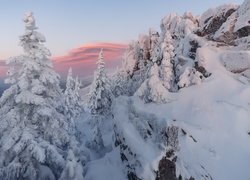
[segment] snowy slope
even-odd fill
[[[182,89],[179,93],[172,94],[173,102],[161,105],[153,104],[145,104],[136,97],[129,98],[125,97],[121,97],[116,100],[114,110],[115,119],[124,130],[125,137],[133,150],[139,157],[142,167],[138,172],[139,177],[143,179],[154,179],[154,173],[157,169],[157,163],[164,153],[164,150],[158,147],[156,142],[143,139],[136,129],[137,126],[130,121],[130,105],[136,111],[146,115],[154,115],[156,123],[164,124],[163,119],[168,126],[173,125],[179,127],[179,149],[177,152],[177,174],[181,174],[183,178],[205,179],[206,175],[212,179],[225,179],[229,180],[242,179],[246,179],[250,177],[250,172],[247,170],[250,165],[250,143],[249,139],[250,123],[249,119],[250,115],[250,106],[249,102],[250,88],[250,80],[231,73],[225,69],[221,62],[221,58],[225,51],[209,45],[200,50],[201,54],[206,57],[205,61],[207,69],[214,74],[199,85]]]
[[[168,121],[177,120],[173,124],[186,131],[187,135],[182,134],[179,138],[180,150],[178,153],[177,170],[184,176],[186,171],[186,177],[189,178],[191,176],[197,179],[201,179],[202,174],[209,174],[214,179],[246,179],[250,177],[249,171],[247,170],[250,164],[249,160],[250,156],[250,145],[248,133],[250,129],[250,120],[249,122],[250,112],[249,97],[250,91],[249,80],[246,85],[238,80],[239,76],[229,73],[220,63],[220,59],[222,52],[215,49],[203,48],[205,55],[208,70],[214,74],[200,85],[183,89],[179,93],[176,101],[167,105],[162,106],[160,112],[158,112],[160,108],[146,107],[145,111],[149,112],[153,112],[163,117],[167,117]],[[191,135],[197,142],[188,136]],[[162,109],[166,109],[165,113]]]
[[[136,180],[140,179],[147,180],[178,179],[232,180],[239,179],[244,180],[250,178],[249,168],[250,164],[250,61],[249,33],[245,30],[242,37],[242,32],[233,32],[238,20],[245,23],[248,11],[249,1],[245,1],[244,5],[226,5],[206,11],[199,20],[190,13],[186,13],[182,16],[172,14],[163,18],[160,33],[150,31],[149,35],[139,36],[138,45],[136,41],[131,44],[125,57],[123,69],[117,75],[111,78],[115,83],[114,87],[118,87],[119,91],[114,93],[117,98],[113,99],[111,116],[102,119],[100,125],[105,146],[101,153],[91,154],[89,162],[86,166],[86,179],[108,179],[112,180],[123,179]],[[84,117],[80,118],[79,127],[83,127],[81,131],[86,134],[94,127],[92,122],[95,118],[86,112]],[[172,78],[169,84],[171,88],[166,89],[161,82],[165,72],[168,78]],[[149,83],[151,78],[157,76],[157,82]],[[161,65],[160,58],[164,59],[166,64]],[[167,71],[161,71],[164,65],[168,67]],[[83,136],[84,141],[92,138]],[[157,101],[163,98],[169,101]],[[155,44],[148,44],[149,40]],[[184,85],[179,87],[181,81]],[[144,97],[149,98],[146,102]],[[154,74],[151,73],[154,67]],[[171,68],[174,73],[170,72]],[[152,60],[156,57],[156,61]]]
[[[122,130],[123,134],[133,153],[136,153],[141,165],[137,170],[137,174],[141,179],[150,180],[155,178],[155,172],[158,168],[158,162],[164,156],[166,149],[164,143],[160,146],[161,142],[158,142],[153,138],[144,139],[137,128],[142,126],[131,120],[131,109],[142,117],[151,117],[156,123],[166,127],[173,125],[179,128],[178,146],[176,166],[177,175],[181,174],[182,178],[209,179],[225,179],[229,180],[242,179],[249,179],[250,173],[248,169],[250,165],[250,134],[250,123],[249,119],[250,115],[250,80],[239,75],[230,72],[222,65],[221,58],[229,50],[215,47],[209,44],[198,51],[205,59],[206,68],[213,74],[208,78],[202,84],[185,88],[176,93],[171,93],[172,102],[165,104],[146,104],[137,97],[127,97],[123,96],[116,99],[114,103],[114,123],[117,123]],[[101,158],[90,162],[85,179],[108,179],[113,180],[122,179],[126,179],[119,153],[119,147],[113,147],[114,149]],[[109,131],[104,133],[106,137],[114,135]],[[108,138],[106,138],[107,144],[111,144],[113,142]],[[111,129],[113,123],[109,122]],[[89,128],[85,124],[83,127]]]

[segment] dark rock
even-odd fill
[[[209,74],[203,66],[199,66],[197,61],[196,63],[195,61],[195,66],[193,67],[205,77],[207,78],[208,77],[212,74],[210,72]]]
[[[176,156],[171,160],[176,163],[177,160],[177,156]]]
[[[246,26],[242,28],[237,31],[237,35],[239,38],[246,37],[250,35],[250,26]]]
[[[197,50],[200,46],[198,42],[193,40],[194,41],[191,41],[189,42],[191,46],[189,53],[189,57],[194,60],[195,60],[196,56],[196,54]]]
[[[174,154],[174,151],[175,150],[171,149],[166,152],[166,156],[167,158],[171,158]]]
[[[207,24],[208,22],[212,17],[212,16],[208,18],[204,21],[204,24]]]
[[[150,137],[152,134],[150,130],[147,130],[147,133]]]
[[[188,136],[195,142],[197,142],[197,141],[192,135]]]
[[[228,11],[220,16],[211,17],[206,20],[205,21],[205,26],[201,29],[196,32],[196,33],[198,36],[202,36],[202,37],[207,35],[214,34],[222,25],[227,19],[230,15],[236,11],[235,9],[229,9]]]
[[[148,124],[152,131],[153,130],[154,130],[151,124],[148,122]]]
[[[160,160],[159,165],[159,169],[157,175],[156,180],[177,180],[176,173],[176,167],[175,163],[168,159],[164,158]]]
[[[185,136],[187,134],[185,130],[183,129],[181,129],[182,132]]]
[[[121,160],[124,161],[128,161],[127,157],[123,154],[125,153],[121,153],[120,156],[121,156]]]
[[[128,180],[141,180],[141,179],[137,177],[135,173],[131,172],[128,172],[127,176],[128,178]]]

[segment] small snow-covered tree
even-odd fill
[[[101,131],[98,124],[95,124],[93,131],[93,135],[91,141],[87,142],[86,146],[90,149],[96,151],[94,152],[98,152],[104,149],[104,144]]]
[[[168,90],[173,90],[174,82],[174,76],[172,60],[173,60],[174,52],[173,53],[174,49],[173,42],[171,35],[169,31],[166,31],[165,35],[164,33],[164,40],[162,44],[163,53],[163,57],[161,66],[160,73],[163,83],[164,87]]]
[[[75,128],[75,118],[80,114],[81,110],[81,101],[79,93],[80,87],[80,83],[78,79],[78,77],[74,79],[72,73],[72,69],[70,68],[68,72],[67,80],[66,84],[66,88],[64,93],[65,99],[65,114],[69,122],[69,128],[71,133],[74,134]]]
[[[105,70],[105,63],[103,59],[103,51],[101,50],[100,54],[99,52],[99,57],[97,63],[97,69],[94,74],[94,78],[93,82],[91,86],[90,97],[89,96],[88,106],[91,111],[92,114],[100,114],[104,115],[105,114],[109,114],[112,102],[112,94],[107,76]]]
[[[20,38],[20,44],[24,51],[23,55],[9,59],[7,63],[11,65],[6,82],[12,84],[11,87],[4,92],[0,100],[0,179],[5,180],[22,179],[32,180],[42,178],[51,180],[59,178],[65,163],[64,154],[70,146],[72,142],[68,130],[68,124],[63,114],[64,104],[61,98],[62,94],[59,84],[59,76],[54,72],[52,64],[49,58],[50,52],[43,44],[45,40],[44,36],[38,32],[33,15],[33,13],[27,13],[24,18],[25,28],[25,33]]]
[[[127,85],[128,77],[126,72],[122,69],[117,69],[113,76],[110,78],[112,79],[111,84],[111,89],[114,96],[117,97],[121,95],[128,95],[129,93],[129,89],[128,91]]]
[[[79,115],[82,110],[82,102],[80,94],[80,91],[82,84],[79,78],[78,79],[78,75],[75,79],[74,95],[75,108],[76,112],[76,116]]]
[[[138,39],[140,48],[141,49],[142,59],[145,60],[145,61],[150,59],[150,37],[148,35],[142,34],[139,36],[139,41]]]
[[[142,99],[147,103],[153,102],[158,103],[165,103],[169,101],[170,100],[169,96],[169,92],[167,90],[163,85],[161,80],[159,78],[159,68],[157,64],[155,63],[154,63],[149,72],[149,78],[143,82],[143,83],[140,88],[139,88],[135,94],[135,95],[140,97]]]
[[[67,161],[66,165],[59,179],[60,180],[83,180],[83,170],[79,160],[75,157],[73,150],[70,149],[68,152]]]
[[[185,71],[183,73],[180,77],[179,79],[178,86],[181,88],[186,87],[197,84],[200,84],[204,78],[204,76],[199,72],[195,69],[190,67],[186,67]]]

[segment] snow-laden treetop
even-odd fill
[[[99,66],[97,67],[100,68],[100,69],[104,67],[105,65],[105,63],[103,59],[104,59],[103,54],[103,49],[101,49],[101,52],[100,50],[98,61],[95,63]]]
[[[23,21],[25,22],[26,31],[27,30],[33,30],[37,29],[34,16],[33,17],[33,12],[28,12],[26,13],[25,13]]]

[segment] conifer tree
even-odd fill
[[[45,37],[37,31],[35,20],[32,13],[27,13],[24,18],[25,28],[25,33],[20,38],[20,44],[23,48],[24,54],[10,59],[6,62],[11,66],[8,72],[8,77],[5,81],[12,86],[4,92],[0,100],[0,158],[0,179],[4,180],[23,179],[31,180],[41,178],[52,180],[59,178],[65,163],[64,155],[70,147],[72,142],[68,130],[68,124],[63,114],[64,104],[61,98],[62,94],[59,84],[59,76],[54,72],[52,64],[49,58],[50,52],[44,45]]]
[[[80,91],[82,84],[79,78],[78,79],[78,75],[75,79],[74,95],[75,109],[75,115],[78,116],[82,111],[82,99],[81,101]]]
[[[164,40],[162,44],[163,54],[162,64],[161,67],[160,71],[160,75],[162,78],[163,84],[166,89],[170,91],[172,91],[174,88],[174,75],[173,66],[172,62],[174,57],[174,51],[173,40],[169,31],[166,31],[165,35],[164,36]]]
[[[66,84],[66,88],[64,93],[65,101],[65,114],[69,123],[69,129],[72,134],[76,133],[75,132],[75,118],[79,115],[81,108],[79,104],[80,104],[80,100],[79,91],[80,90],[79,85],[78,78],[74,79],[72,73],[72,69],[70,68],[68,72],[67,80]]]
[[[165,103],[169,101],[170,100],[168,91],[166,89],[163,85],[161,80],[159,78],[159,68],[157,64],[155,63],[154,63],[149,72],[149,78],[145,80],[139,89],[137,90],[136,95],[143,99],[145,103],[155,102],[156,103]]]
[[[158,63],[156,64],[160,64],[162,59],[162,53],[161,46],[160,37],[158,32],[153,30],[154,29],[150,29],[149,33],[150,35],[150,56],[152,61]]]
[[[83,170],[79,161],[75,156],[74,152],[70,149],[68,153],[66,166],[65,167],[61,175],[59,180],[82,180],[84,179],[82,175],[83,174]]]
[[[94,74],[94,79],[92,84],[91,87],[90,95],[88,104],[89,108],[90,109],[92,114],[100,114],[102,115],[107,114],[110,112],[110,108],[112,103],[112,94],[108,80],[105,70],[105,63],[103,59],[103,51],[101,50],[100,54],[99,52],[99,57],[97,63],[97,69]]]

